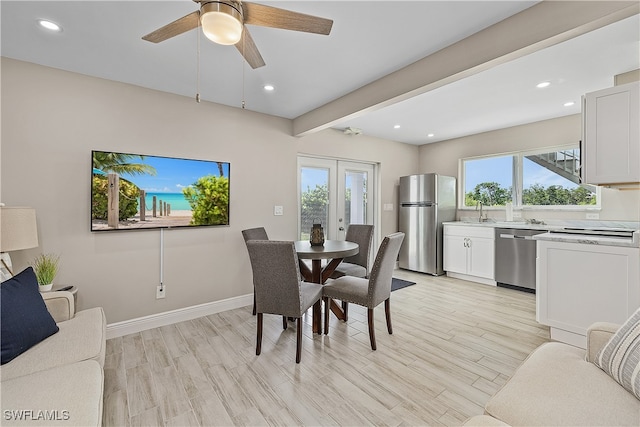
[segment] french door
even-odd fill
[[[298,235],[301,240],[309,239],[310,231],[313,224],[320,223],[324,229],[325,239],[331,239],[344,240],[348,224],[368,224],[375,225],[374,212],[375,208],[376,181],[374,164],[340,160],[298,156],[298,204],[299,208]]]

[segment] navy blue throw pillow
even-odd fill
[[[56,333],[59,329],[49,312],[39,291],[37,280],[33,268],[29,267],[24,271],[0,284],[0,325],[1,359],[0,364],[5,364],[46,338]]]

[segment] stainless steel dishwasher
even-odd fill
[[[547,232],[547,230],[540,230],[505,228],[495,228],[495,279],[499,286],[516,288],[525,291],[535,293],[536,283],[536,242],[533,238],[534,235]]]

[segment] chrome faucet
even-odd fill
[[[478,201],[476,205],[476,210],[478,210],[478,205],[480,210],[479,215],[478,222],[483,222],[483,217],[482,219],[483,211],[483,203],[480,201]]]

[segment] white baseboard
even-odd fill
[[[142,317],[125,321],[108,324],[106,330],[107,339],[114,338],[158,327],[189,320],[208,315],[222,312],[242,307],[253,304],[253,294],[245,295],[222,300],[174,310]]]

